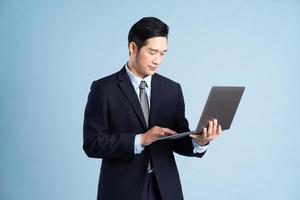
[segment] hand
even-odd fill
[[[144,132],[141,136],[141,145],[142,145],[146,146],[151,144],[152,143],[158,138],[165,136],[176,134],[176,132],[167,128],[159,127],[160,126],[155,126],[153,127],[145,133]]]
[[[208,129],[203,127],[202,134],[190,134],[190,138],[191,136],[196,142],[198,144],[201,146],[205,146],[206,145],[211,141],[217,137],[222,131],[221,127],[218,123],[217,119],[212,120],[214,121],[209,121],[208,125]]]

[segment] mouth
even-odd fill
[[[157,66],[149,66],[149,69],[152,71],[156,71],[157,70]]]

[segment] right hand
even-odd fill
[[[145,146],[149,145],[155,141],[157,140],[155,139],[162,137],[176,134],[176,132],[170,129],[157,126],[154,126],[149,130],[141,135],[141,145]]]

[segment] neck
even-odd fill
[[[142,78],[144,78],[147,77],[137,71],[135,66],[136,66],[130,59],[127,64],[128,65],[128,69],[137,77]]]

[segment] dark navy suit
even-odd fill
[[[148,129],[145,122],[138,97],[128,76],[124,66],[119,72],[93,82],[86,107],[84,118],[84,142],[83,146],[84,150],[89,157],[98,158],[102,158],[102,162],[98,190],[98,200],[140,200],[147,175],[147,161],[151,155],[152,164],[157,182],[161,195],[164,200],[179,200],[183,199],[182,191],[178,172],[174,157],[173,152],[183,155],[188,156],[202,157],[204,153],[200,154],[193,154],[193,146],[190,136],[172,141],[157,141],[146,147],[144,151],[140,154],[134,154],[134,143],[135,135],[146,132]],[[151,84],[151,92],[150,109],[149,128],[156,126],[166,127],[179,132],[189,131],[188,123],[185,117],[184,101],[181,88],[179,84],[158,74],[153,74]]]

